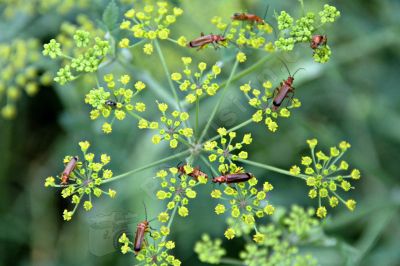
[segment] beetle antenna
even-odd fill
[[[269,10],[270,5],[268,3],[267,6],[265,13],[263,17],[264,22],[265,21],[267,14]]]
[[[145,204],[143,200],[142,203],[144,207],[145,212],[145,216],[146,222],[148,217],[147,214],[147,209]]]
[[[289,76],[291,76],[292,78],[292,76],[289,69],[287,65],[283,60],[279,58],[279,59],[283,64],[287,70],[289,74]]]
[[[292,77],[294,77],[297,72],[301,70],[305,70],[305,68],[298,68],[300,69],[296,70]]]
[[[225,29],[222,35],[224,38],[225,36],[225,35],[228,29],[230,28],[231,24],[230,22],[227,27]]]

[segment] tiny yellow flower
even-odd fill
[[[175,81],[178,81],[182,79],[182,75],[179,73],[175,73],[177,72],[171,74],[171,79]]]
[[[93,207],[91,202],[89,201],[85,201],[83,205],[84,209],[87,211],[89,211]]]
[[[167,222],[169,219],[169,214],[166,212],[161,212],[158,216],[158,220],[163,223]]]
[[[300,168],[296,165],[293,165],[290,169],[290,173],[295,176],[299,175],[301,171],[300,172]]]
[[[356,201],[355,201],[351,199],[350,199],[346,201],[346,205],[347,207],[350,211],[354,211],[354,210],[356,206]]]
[[[165,245],[166,248],[171,250],[171,249],[175,248],[175,243],[172,241],[167,241]]]
[[[183,217],[184,217],[188,216],[189,212],[189,211],[186,207],[182,206],[180,208],[179,206],[178,213],[179,215]]]
[[[128,38],[124,38],[120,40],[119,45],[120,48],[128,48],[130,43],[130,40]]]
[[[240,52],[236,55],[236,60],[241,63],[245,62],[247,58],[245,54],[246,53]]]
[[[137,81],[134,86],[136,86],[134,87],[138,90],[136,91],[141,91],[146,88],[146,85],[141,81]]]
[[[150,55],[153,53],[153,45],[150,43],[146,43],[143,47],[143,51],[145,54]]]
[[[253,239],[255,242],[260,244],[264,242],[265,238],[265,235],[261,233],[259,233],[257,232],[253,237]]]
[[[317,139],[310,139],[312,140],[307,140],[307,142],[312,150],[313,149],[314,149],[318,143]]]
[[[71,211],[69,211],[65,209],[63,213],[63,219],[66,221],[70,221],[72,218],[73,212]]]
[[[218,204],[215,208],[216,215],[217,214],[223,214],[226,210],[225,206],[221,204]]]
[[[322,206],[318,208],[316,213],[319,218],[325,218],[327,214],[327,211],[325,207],[323,206]]]
[[[81,148],[82,152],[83,152],[85,153],[88,149],[90,147],[90,143],[87,141],[81,141],[80,143],[79,141],[79,145]]]
[[[271,205],[269,204],[264,207],[264,211],[267,215],[271,215],[275,212],[275,208]]]
[[[234,238],[235,236],[235,230],[232,228],[228,228],[225,232],[224,234],[227,239],[229,239],[229,240]]]
[[[356,180],[360,179],[361,175],[360,171],[357,169],[353,169],[351,173],[351,178]]]

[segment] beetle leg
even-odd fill
[[[290,95],[290,101],[289,99],[286,103],[286,107],[285,105],[286,109],[289,105],[289,103],[292,104],[293,102],[294,94],[293,90],[292,92],[290,92],[284,97],[289,98],[289,93]]]

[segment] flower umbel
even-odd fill
[[[59,187],[63,188],[61,192],[62,197],[65,198],[70,197],[72,202],[75,206],[72,211],[64,210],[63,216],[66,221],[71,220],[77,208],[82,201],[84,201],[83,205],[85,210],[87,211],[91,210],[93,206],[92,203],[93,199],[92,195],[99,197],[104,194],[108,195],[110,198],[114,198],[116,194],[115,190],[109,189],[106,191],[101,189],[100,187],[105,180],[110,179],[113,175],[112,171],[104,168],[110,161],[110,157],[106,154],[102,154],[99,161],[96,162],[94,153],[87,153],[87,150],[91,144],[87,141],[81,141],[79,145],[83,154],[83,160],[78,162],[69,175],[68,180],[69,181],[57,186],[55,177],[50,177],[46,178],[45,185],[47,187]],[[64,160],[65,165],[70,162],[73,156],[66,156]]]
[[[351,199],[346,201],[339,195],[339,190],[343,190],[344,193],[354,188],[349,181],[360,179],[360,171],[357,169],[353,169],[350,173],[344,174],[345,171],[349,171],[349,166],[347,162],[341,159],[350,146],[350,144],[344,141],[340,142],[338,146],[331,147],[329,153],[325,153],[321,151],[315,151],[315,148],[318,142],[315,138],[307,141],[311,150],[311,156],[303,156],[301,163],[303,166],[303,172],[306,177],[306,182],[307,186],[311,187],[309,194],[309,198],[318,198],[319,206],[316,213],[318,217],[323,218],[327,215],[326,207],[322,204],[322,200],[326,200],[332,208],[336,207],[341,201],[349,210],[353,211],[357,202]],[[294,168],[300,170],[299,166],[295,166]],[[296,174],[300,174],[299,170]]]

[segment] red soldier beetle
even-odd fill
[[[266,9],[266,11],[264,15],[264,18],[262,18],[254,14],[246,13],[244,12],[240,13],[238,12],[233,14],[231,18],[232,20],[245,21],[246,21],[259,24],[266,24],[265,19],[269,9],[269,4]]]
[[[311,40],[310,47],[314,50],[322,46],[325,46],[327,43],[327,35],[313,35]]]
[[[231,174],[227,174],[216,177],[212,179],[212,182],[221,184],[224,183],[226,184],[239,183],[245,182],[249,180],[254,177],[253,174],[249,173],[235,173]]]
[[[202,171],[201,171],[199,167],[194,167],[192,172],[188,173],[186,173],[185,168],[186,164],[182,164],[177,166],[178,171],[181,175],[185,174],[193,178],[197,181],[199,180],[197,179],[201,176],[206,177],[204,178],[208,179],[208,175]]]
[[[188,47],[194,48],[196,47],[200,47],[196,50],[200,50],[206,46],[206,45],[211,44],[213,45],[216,50],[220,44],[220,42],[224,42],[227,41],[226,37],[223,36],[225,35],[216,35],[214,34],[204,35],[204,33],[201,33],[201,37],[197,38],[193,40],[188,43]]]
[[[79,158],[77,156],[73,156],[70,161],[66,165],[61,177],[61,185],[68,185],[69,178],[71,174],[75,168]]]
[[[260,24],[265,24],[265,20],[260,17],[256,15],[247,13],[234,13],[231,19],[235,20],[244,21],[254,22]]]
[[[278,110],[284,100],[284,99],[289,97],[289,94],[291,94],[291,99],[293,98],[295,89],[292,85],[294,80],[294,75],[300,70],[305,70],[302,68],[298,69],[292,76],[287,66],[284,62],[282,62],[286,68],[289,74],[289,77],[285,80],[281,82],[279,87],[275,89],[276,94],[274,97],[272,105],[273,105],[272,108],[274,111]]]
[[[151,233],[150,230],[151,228],[149,224],[152,221],[148,221],[147,214],[147,210],[145,205],[143,201],[143,203],[145,212],[145,220],[141,222],[137,225],[137,228],[133,245],[134,249],[134,250],[136,254],[142,250],[145,239],[144,238],[146,233],[149,232],[151,237]]]

